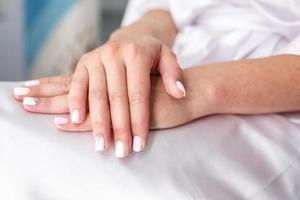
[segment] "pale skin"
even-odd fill
[[[137,135],[143,139],[143,150],[146,145],[148,129],[162,129],[182,125],[195,119],[214,114],[230,113],[237,114],[253,114],[300,111],[300,56],[282,55],[258,59],[244,60],[210,64],[203,66],[195,66],[181,71],[177,63],[176,58],[170,49],[177,32],[176,28],[168,12],[159,10],[153,10],[145,15],[139,22],[118,30],[112,34],[110,41],[96,50],[84,56],[79,63],[74,75],[39,79],[40,84],[29,87],[30,91],[27,95],[15,97],[20,100],[25,96],[35,97],[41,99],[36,106],[23,106],[29,112],[66,114],[72,112],[73,108],[80,109],[80,122],[72,123],[70,117],[67,124],[56,126],[62,131],[91,131],[95,134],[100,133],[105,135],[105,150],[112,142],[112,126],[115,142],[121,140],[125,142],[127,156],[130,152],[132,147],[132,138]],[[185,87],[185,93],[176,86],[176,81],[181,81]],[[115,67],[108,63],[118,64],[113,60],[117,60],[122,64]],[[123,78],[118,75],[125,73],[121,69],[126,69],[126,74]],[[150,23],[159,19],[161,23]],[[151,73],[160,75],[150,76]],[[83,62],[85,66],[80,68]]]

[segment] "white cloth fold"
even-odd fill
[[[61,133],[54,128],[52,115],[41,115],[25,112],[12,96],[13,85],[18,83],[0,83],[0,199],[7,200],[30,200],[41,199],[70,200],[95,199],[118,200],[163,200],[167,199],[184,200],[239,200],[243,199],[258,200],[298,200],[300,196],[300,113],[281,115],[259,115],[255,116],[223,115],[207,117],[177,128],[158,131],[151,131],[149,144],[144,152],[132,155],[128,158],[123,160],[117,160],[112,151],[101,155],[94,152],[92,137],[90,133]]]
[[[243,1],[237,0],[187,0],[183,1],[179,0],[131,0],[122,25],[127,25],[139,19],[144,13],[151,9],[160,8],[168,10],[171,14],[173,19],[179,30],[173,49],[177,55],[179,62],[182,67],[190,67],[196,65],[224,61],[263,57],[281,54],[287,54],[300,55],[300,44],[298,39],[300,31],[300,4],[298,0],[247,0]]]

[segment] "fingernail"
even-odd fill
[[[71,117],[71,122],[74,123],[78,123],[79,121],[79,114],[80,116],[79,111],[78,109],[74,109],[72,112]]]
[[[14,95],[19,96],[23,96],[28,94],[30,90],[28,89],[30,88],[22,87],[15,87],[14,90]]]
[[[30,81],[26,81],[24,84],[26,87],[35,86],[40,84],[40,81],[38,80],[32,80]]]
[[[37,98],[28,97],[24,97],[23,102],[24,105],[30,106],[34,106],[38,104],[39,103],[39,99]]]
[[[63,125],[68,124],[68,118],[64,117],[55,117],[54,119],[54,123],[57,125]]]
[[[118,141],[116,144],[115,156],[118,158],[123,158],[125,155],[125,149],[124,142],[122,141]]]
[[[103,135],[99,134],[101,135],[96,135],[95,138],[95,150],[96,152],[103,151],[104,151],[104,147],[105,143],[104,144],[104,139]]]
[[[134,152],[138,152],[142,151],[143,146],[142,145],[142,138],[138,136],[134,136],[133,141],[133,150]]]
[[[180,81],[176,81],[176,84],[178,88],[183,94],[183,96],[186,96],[186,92],[185,88],[181,82]]]

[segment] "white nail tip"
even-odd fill
[[[141,137],[137,136],[134,136],[133,141],[133,150],[134,152],[138,152],[142,151],[142,141]]]
[[[68,124],[68,118],[64,117],[58,117],[54,118],[54,123],[57,125],[63,125]]]
[[[39,103],[39,99],[37,98],[28,97],[24,97],[23,102],[24,105],[30,106],[34,106],[38,104]]]
[[[100,151],[104,151],[104,147],[105,143],[104,144],[104,139],[103,135],[96,135],[95,138],[95,150],[96,152]]]
[[[30,88],[22,87],[18,87],[14,88],[14,95],[19,96],[23,96],[28,94],[30,90],[28,89]]]
[[[26,87],[35,86],[40,84],[40,81],[38,80],[32,80],[30,81],[26,81],[24,84]]]
[[[76,109],[72,111],[71,118],[71,122],[74,123],[78,123],[79,121],[79,111],[80,110]]]
[[[125,149],[124,142],[122,141],[118,141],[116,144],[115,156],[118,158],[123,158],[125,155]]]
[[[183,85],[180,81],[176,81],[176,84],[179,90],[182,91],[184,96],[186,96],[186,91]]]

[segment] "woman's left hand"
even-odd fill
[[[169,95],[166,91],[160,76],[151,76],[150,121],[150,129],[159,129],[168,128],[181,125],[200,117],[212,114],[211,106],[212,102],[210,96],[211,92],[210,85],[207,81],[203,80],[198,84],[199,77],[194,74],[193,69],[188,69],[183,71],[186,82],[186,88],[189,95],[187,98],[181,99],[176,99]],[[65,114],[69,113],[68,94],[72,76],[62,76],[58,77],[43,78],[33,82],[26,82],[28,94],[21,96],[15,96],[16,99],[23,100],[24,109],[30,112],[37,113]],[[65,131],[91,131],[92,129],[90,118],[88,113],[87,119],[81,124],[72,124],[68,115],[62,117],[56,117],[54,121],[58,129]]]

